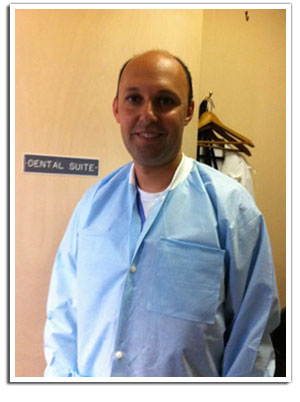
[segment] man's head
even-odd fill
[[[149,167],[158,167],[166,165],[173,161],[181,152],[182,137],[184,126],[188,124],[193,114],[194,104],[192,98],[191,82],[187,68],[175,57],[164,51],[149,51],[133,58],[128,61],[121,71],[119,79],[118,92],[113,104],[114,115],[120,125],[124,144],[136,163]]]
[[[180,63],[186,75],[186,77],[188,85],[188,105],[190,106],[193,100],[193,92],[192,79],[191,74],[188,68],[180,58],[172,55],[169,53],[165,51],[161,51],[161,53],[168,55],[172,57]],[[117,90],[116,97],[118,97],[119,92],[119,88],[120,82],[123,72],[125,69],[127,65],[133,58],[131,58],[125,62],[121,68],[119,74],[117,85]]]

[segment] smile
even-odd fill
[[[161,133],[152,133],[146,132],[142,132],[140,133],[134,133],[138,136],[144,138],[156,138],[162,135]]]

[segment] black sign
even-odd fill
[[[24,154],[24,172],[44,173],[49,174],[62,174],[77,175],[98,176],[99,164],[99,159],[78,158],[68,157],[52,156],[44,155]]]

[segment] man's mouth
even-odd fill
[[[136,132],[138,133],[134,133],[138,136],[143,138],[147,138],[151,139],[152,138],[156,138],[162,135],[162,133],[144,132]]]
[[[136,137],[142,138],[148,140],[154,140],[164,135],[165,132],[162,130],[151,128],[153,129],[147,128],[135,128],[137,129],[133,130],[132,134],[138,136]]]

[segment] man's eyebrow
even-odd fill
[[[156,96],[168,95],[173,97],[179,100],[180,98],[176,92],[169,89],[163,88],[162,88],[157,91]],[[124,94],[137,92],[137,94],[141,90],[139,86],[131,86],[129,87],[124,89]]]
[[[162,89],[158,91],[158,94],[168,94],[178,96],[176,92],[168,89]]]
[[[131,87],[125,88],[125,92],[132,92],[139,91],[139,87],[135,87],[133,86]]]

